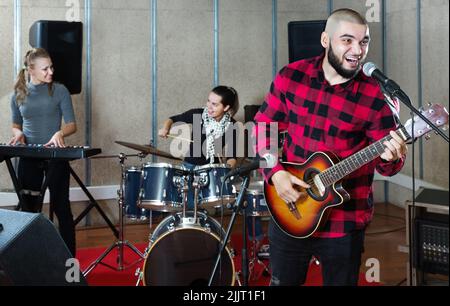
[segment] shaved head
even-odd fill
[[[369,49],[370,37],[368,23],[359,13],[353,10],[345,8],[334,11],[328,18],[325,30],[321,36],[321,43],[325,50],[325,56],[323,64],[325,75],[328,81],[343,82],[352,78],[358,74],[367,55]]]
[[[367,21],[356,11],[349,9],[345,8],[343,9],[339,9],[333,12],[329,17],[327,21],[325,31],[331,39],[338,27],[341,22],[346,22],[363,25],[367,25]]]

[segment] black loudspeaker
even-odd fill
[[[255,116],[259,110],[261,106],[262,105],[247,105],[245,106],[244,107],[244,117],[245,122],[253,121]]]
[[[67,261],[73,257],[53,224],[41,214],[36,214],[0,209],[0,222],[2,230],[0,230],[0,285],[39,286],[79,286],[88,284],[81,273],[73,273],[73,260]]]
[[[248,105],[244,106],[244,117],[245,123],[249,122],[253,122],[255,116],[259,110],[261,106],[262,105]],[[245,143],[244,142],[245,157],[254,157],[255,153],[252,144],[250,147],[249,144],[249,138],[250,140],[254,139],[248,134],[253,132],[251,131],[246,130],[244,135],[244,139]]]
[[[52,59],[54,68],[54,81],[64,84],[72,95],[81,93],[82,81],[82,56],[83,34],[83,27],[81,22],[51,21],[43,20],[39,20],[32,25],[29,32],[29,42],[32,47],[46,49],[49,53]]]
[[[324,50],[320,42],[322,32],[325,30],[326,20],[317,20],[315,21],[294,21],[288,23],[288,34],[289,56],[289,62],[291,63],[302,59],[314,57],[320,55]]]

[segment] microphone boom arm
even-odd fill
[[[426,123],[438,134],[448,143],[450,138],[440,129],[429,120],[418,110],[413,106],[411,101],[407,94],[403,91],[397,83],[387,77],[377,68],[375,64],[371,62],[367,62],[363,67],[363,72],[366,76],[371,77],[378,81],[385,89],[389,94],[397,98],[404,104],[414,113]],[[410,136],[414,138],[414,135],[410,135]]]

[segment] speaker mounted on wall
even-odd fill
[[[326,20],[315,20],[313,21],[293,21],[288,23],[288,33],[289,55],[289,62],[291,63],[303,59],[318,56],[325,51],[320,42],[322,32],[325,30]]]
[[[83,35],[83,27],[81,22],[54,21],[46,20],[39,20],[32,25],[29,32],[29,42],[32,47],[37,48],[43,48],[48,51],[52,59],[53,65],[55,69],[54,74],[54,81],[64,84],[72,95],[81,93],[82,83],[82,57]]]

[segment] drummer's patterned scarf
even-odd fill
[[[202,116],[206,132],[207,149],[206,156],[207,159],[210,159],[210,163],[214,163],[215,151],[214,140],[222,137],[230,125],[231,121],[231,116],[227,111],[219,122],[214,119],[215,118],[210,117],[206,108],[205,107]]]

